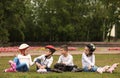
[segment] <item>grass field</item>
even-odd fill
[[[8,60],[13,59],[13,57],[0,57],[0,78],[120,78],[120,66],[118,66],[118,67],[113,74],[106,73],[102,74],[99,74],[95,72],[84,72],[74,73],[70,72],[60,73],[56,73],[42,74],[36,73],[35,69],[35,65],[31,67],[29,72],[24,73],[20,72],[22,73],[19,72],[15,73],[4,73],[3,71],[4,69],[9,67],[8,62]],[[110,65],[116,62],[120,62],[120,54],[113,54],[115,55],[110,54],[106,54],[104,55],[96,55],[96,65],[99,66]],[[81,67],[81,55],[74,55],[74,63],[80,67]],[[54,63],[52,64],[55,64],[58,58],[58,56],[54,56]],[[33,59],[35,57],[34,55]]]

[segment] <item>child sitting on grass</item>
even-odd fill
[[[46,53],[40,56],[35,58],[34,61],[35,65],[36,63],[37,68],[37,72],[41,73],[45,73],[51,71],[51,69],[50,68],[53,62],[53,56],[52,58],[53,53],[57,50],[53,47],[55,46],[49,45],[45,47],[46,51]]]
[[[94,44],[89,44],[85,46],[85,50],[83,54],[82,55],[82,66],[84,71],[87,72],[97,72],[102,74],[104,72],[113,73],[113,72],[118,65],[120,63],[116,63],[111,66],[97,67],[95,64],[95,57],[94,52],[96,48]]]
[[[27,72],[29,69],[31,64],[32,66],[33,63],[31,59],[31,55],[30,54],[26,54],[25,50],[26,51],[27,48],[28,50],[29,46],[30,45],[25,44],[21,44],[19,47],[20,54],[17,55],[17,57],[15,57],[13,61],[11,60],[10,59],[9,63],[11,67],[7,69],[3,70],[6,72],[17,72],[15,71],[22,72]]]
[[[73,60],[73,56],[72,55],[68,53],[68,46],[66,45],[64,45],[60,47],[61,55],[59,58],[58,62],[56,62],[58,63],[54,65],[54,69],[56,69],[56,71],[60,72],[61,70],[61,72],[65,71],[69,71],[72,72],[70,71],[75,72],[81,72],[82,70],[76,67],[78,66],[74,65]]]

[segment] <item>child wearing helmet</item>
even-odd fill
[[[48,45],[44,48],[46,49],[46,53],[40,56],[35,58],[34,60],[34,64],[35,63],[37,68],[37,72],[41,73],[45,73],[50,71],[51,69],[50,68],[53,62],[53,57],[52,56],[55,51],[56,51],[55,47],[51,45]]]
[[[95,64],[95,57],[94,52],[96,49],[95,45],[93,44],[89,44],[85,46],[85,50],[82,55],[82,66],[84,71],[87,72],[96,72],[101,73],[101,74],[105,72],[112,73],[115,69],[119,63],[116,63],[111,66],[107,66],[109,65],[102,67],[97,67]]]
[[[17,72],[15,71],[22,72],[27,72],[29,69],[31,64],[32,66],[33,63],[31,57],[31,55],[26,53],[26,51],[29,47],[29,45],[24,43],[25,44],[21,44],[19,47],[20,54],[17,55],[13,60],[14,61],[10,60],[9,63],[11,67],[7,69],[5,69],[5,72]]]

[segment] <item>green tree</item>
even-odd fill
[[[3,33],[7,32],[5,33],[9,35],[5,35],[3,36],[7,36],[5,38],[7,39],[6,42],[9,40],[13,42],[16,41],[23,41],[24,39],[23,29],[25,26],[24,21],[23,23],[24,15],[24,7],[25,9],[24,5],[24,1],[16,0],[5,0],[7,1],[2,0],[0,3],[1,9],[0,14],[1,12],[1,20],[0,18],[1,24],[1,28],[2,26],[1,30],[5,30],[6,31],[1,34],[5,34]]]

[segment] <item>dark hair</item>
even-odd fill
[[[85,46],[89,48],[89,54],[87,55],[91,56],[96,49],[95,45],[93,44],[88,44]]]
[[[57,50],[54,49],[49,49],[52,54]]]
[[[66,45],[63,45],[59,48],[65,49],[63,50],[68,51],[68,46]]]

